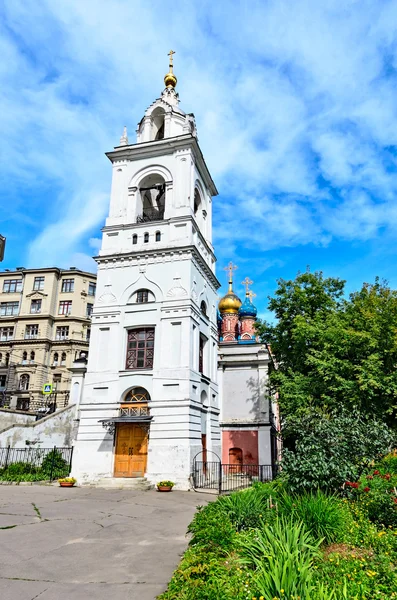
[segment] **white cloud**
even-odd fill
[[[2,213],[8,219],[22,210],[40,229],[28,247],[28,264],[72,264],[74,256],[85,262],[90,250],[97,251],[96,235],[107,211],[111,172],[103,153],[117,143],[123,126],[127,122],[131,141],[135,126],[147,106],[160,94],[168,49],[176,46],[175,66],[183,109],[196,112],[200,144],[222,195],[216,200],[215,241],[220,260],[234,253],[243,257],[251,245],[261,252],[282,246],[290,247],[312,243],[322,246],[334,239],[376,239],[384,230],[395,231],[397,180],[396,158],[397,136],[396,76],[397,60],[396,3],[317,0],[237,3],[233,5],[205,1],[197,5],[176,1],[171,12],[167,4],[158,3],[94,0],[25,1],[6,0],[0,37],[0,90],[6,91],[0,99],[1,150],[7,158],[0,173],[0,182],[9,195],[9,180],[17,182],[20,194],[15,192]],[[25,208],[27,188],[30,192],[29,207]]]

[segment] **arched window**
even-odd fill
[[[149,233],[146,232],[144,235],[144,243],[148,243],[149,241]]]
[[[5,366],[8,366],[9,365],[10,355],[9,353],[6,353],[5,358]]]
[[[130,403],[134,402],[141,403],[146,403],[150,401],[150,396],[148,392],[145,388],[139,387],[135,387],[129,391],[123,399],[123,403]]]
[[[200,194],[197,188],[195,189],[194,198],[194,214],[196,215],[201,205],[201,199]]]
[[[27,355],[28,357],[27,351],[24,351],[22,355],[22,360],[23,362],[27,361]]]
[[[2,362],[2,353],[0,353],[0,365]]]
[[[132,238],[132,244],[135,245],[136,245],[138,241],[138,237],[137,234],[134,234]]]
[[[136,303],[146,303],[149,301],[149,297],[150,293],[149,290],[145,289],[141,289],[136,292]]]
[[[33,361],[35,360],[35,352],[33,351],[31,351],[30,356],[30,360]]]
[[[29,389],[29,385],[30,377],[28,374],[22,374],[19,381],[19,390],[23,391],[27,391]]]
[[[200,309],[202,314],[205,316],[207,316],[207,306],[205,302],[206,301],[202,301],[200,305]]]
[[[59,358],[59,354],[56,352],[55,351],[54,356],[53,365],[56,366],[58,365]]]
[[[63,367],[66,363],[66,352],[62,352],[61,357],[61,364]]]
[[[155,241],[157,242],[161,241],[161,232],[159,231],[157,231],[155,235]]]

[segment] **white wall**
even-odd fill
[[[27,441],[34,442],[35,447],[68,447],[72,445],[75,410],[74,404],[69,406],[43,418],[39,421],[32,423],[20,425],[16,424],[0,432],[0,447],[24,447]]]

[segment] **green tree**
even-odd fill
[[[376,280],[374,284],[364,284],[360,291],[352,294],[347,300],[344,296],[344,282],[338,279],[324,278],[321,272],[314,273],[308,272],[298,274],[294,281],[279,280],[274,297],[269,299],[269,309],[275,312],[276,324],[262,322],[258,324],[258,330],[263,342],[269,343],[278,366],[271,375],[271,385],[278,393],[284,440],[287,447],[293,448],[300,435],[301,419],[348,410],[371,416],[391,425],[395,424],[397,400],[397,292],[390,289],[386,283]]]

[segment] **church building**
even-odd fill
[[[72,473],[80,483],[127,478],[146,477],[149,482],[170,479],[182,489],[189,489],[193,457],[221,456],[229,462],[271,460],[270,437],[265,443],[264,436],[271,428],[269,403],[264,389],[269,361],[268,350],[256,340],[253,325],[256,314],[248,291],[243,305],[231,288],[218,307],[219,282],[215,274],[215,257],[212,242],[212,203],[217,191],[199,146],[194,116],[180,110],[171,50],[169,72],[164,78],[165,88],[160,97],[148,107],[138,126],[136,143],[130,144],[125,127],[118,146],[107,154],[113,169],[109,214],[103,229],[102,245],[98,257],[97,295],[93,309],[89,355],[79,408],[79,426],[75,443]]]

